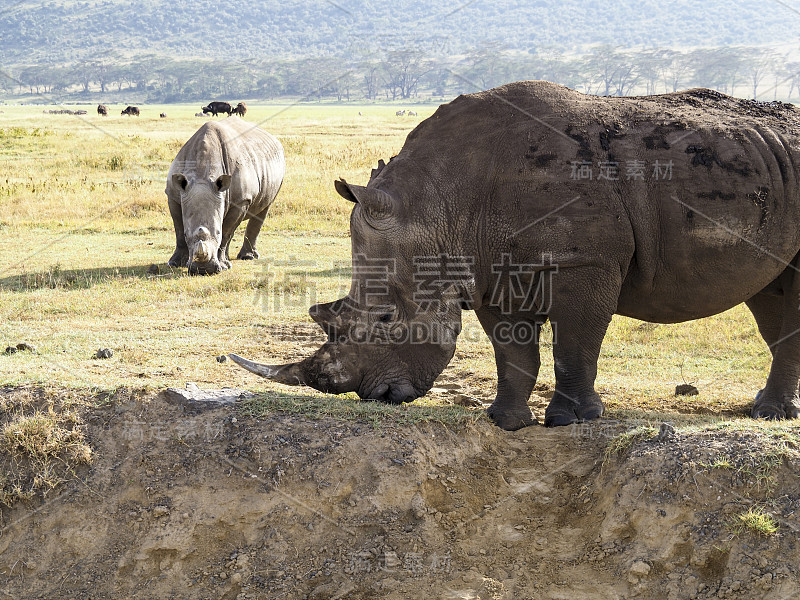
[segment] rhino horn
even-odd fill
[[[229,358],[245,369],[251,372],[276,382],[293,386],[305,385],[305,379],[299,363],[293,363],[284,365],[276,366],[265,365],[251,361],[235,354],[229,354]]]
[[[387,217],[393,213],[394,202],[392,197],[387,193],[376,188],[365,187],[347,183],[344,179],[335,181],[335,189],[345,199],[361,205],[368,211],[369,215],[375,218]]]

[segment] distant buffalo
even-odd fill
[[[210,103],[201,109],[203,113],[209,113],[213,116],[217,116],[219,112],[220,113],[226,113],[229,117],[233,111],[231,104],[226,102],[215,101]]]
[[[160,112],[160,118],[167,118],[167,114],[162,112],[161,114]]]
[[[103,116],[107,116],[108,114],[108,110],[107,106],[103,104],[99,104],[97,108],[97,114]]]
[[[234,114],[236,114],[241,117],[244,117],[247,111],[247,106],[245,102],[239,102],[232,112]]]
[[[129,106],[127,107],[122,112],[121,110],[121,115],[138,116],[140,116],[140,111],[138,107],[134,106]]]

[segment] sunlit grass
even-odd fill
[[[306,313],[312,303],[340,298],[349,287],[350,243],[347,230],[351,205],[337,196],[332,183],[338,176],[363,185],[379,159],[387,160],[399,151],[408,132],[436,107],[420,108],[418,118],[396,118],[394,106],[251,106],[246,118],[279,137],[287,153],[286,181],[267,219],[259,244],[262,259],[252,262],[234,261],[233,270],[211,278],[192,278],[165,265],[174,248],[174,235],[164,193],[165,174],[175,153],[206,119],[193,116],[200,106],[145,106],[141,118],[119,116],[122,106],[110,106],[110,117],[98,117],[90,105],[86,117],[43,114],[49,107],[4,107],[0,119],[0,298],[0,344],[32,343],[40,352],[0,356],[0,383],[32,383],[94,389],[182,387],[188,380],[207,387],[231,386],[285,393],[289,389],[260,379],[214,357],[231,351],[271,363],[296,359],[313,351],[325,337]],[[615,316],[601,354],[597,385],[611,417],[694,414],[743,416],[766,378],[770,356],[747,309],[741,306],[713,318],[677,325],[654,325]],[[462,383],[464,393],[491,402],[497,388],[492,348],[472,313],[464,313],[464,329],[454,359],[441,378]],[[552,345],[543,344],[538,401],[553,387]],[[688,381],[700,389],[698,397],[675,397],[675,385]],[[99,347],[113,348],[114,356],[106,361],[92,358]],[[241,243],[241,230],[231,246],[234,254]],[[310,398],[325,396],[303,389]]]

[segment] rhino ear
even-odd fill
[[[181,173],[173,174],[172,179],[174,185],[179,186],[183,190],[185,190],[188,182],[185,176]]]
[[[371,173],[370,181],[378,176],[380,173],[385,167],[385,163],[381,158],[378,162],[378,164],[377,168],[372,170]]]
[[[392,197],[387,193],[379,189],[360,186],[347,183],[343,178],[335,182],[335,189],[342,197],[354,203],[360,204],[366,211],[371,218],[378,219],[389,217],[394,213],[394,202]]]
[[[334,181],[334,185],[337,193],[345,199],[349,201],[354,203],[358,203],[358,199],[353,193],[350,188],[350,185],[343,179]]]
[[[231,181],[231,175],[225,174],[220,176],[219,176],[215,182],[216,187],[218,192],[223,192],[229,189]]]

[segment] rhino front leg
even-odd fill
[[[267,214],[269,205],[259,213],[251,216],[248,222],[242,247],[237,256],[238,259],[245,260],[253,260],[259,258],[259,254],[256,248],[257,239]]]
[[[555,278],[557,288],[553,290],[552,305],[549,315],[553,331],[553,349],[556,384],[554,395],[545,412],[545,426],[561,426],[598,418],[604,413],[604,406],[594,387],[597,371],[597,364],[603,339],[617,306],[622,280],[618,265],[616,270],[588,267],[565,270]]]
[[[800,311],[796,303],[800,286],[796,273],[787,269],[777,281],[781,289],[790,289],[790,293],[779,295],[765,291],[758,294],[746,302],[756,321],[761,334],[768,345],[773,356],[773,361],[765,387],[757,394],[751,414],[753,418],[779,419],[800,417],[800,399],[798,395],[798,384],[800,380]]]
[[[176,249],[172,256],[168,261],[168,265],[172,267],[186,267],[188,262],[189,255],[188,248],[185,238],[183,223],[182,212],[180,203],[169,198],[168,203],[170,214],[172,218],[176,237]]]
[[[519,319],[513,319],[489,309],[479,309],[475,312],[480,322],[493,344],[498,376],[498,387],[496,399],[487,410],[488,416],[502,429],[512,431],[537,423],[527,403],[537,379],[540,363],[538,337],[541,324],[531,321]]]
[[[230,243],[236,230],[244,219],[246,212],[246,208],[241,208],[238,206],[232,205],[223,219],[222,230],[222,237],[218,253],[218,260],[221,266],[226,269],[230,269],[232,265],[230,261],[229,249]]]

